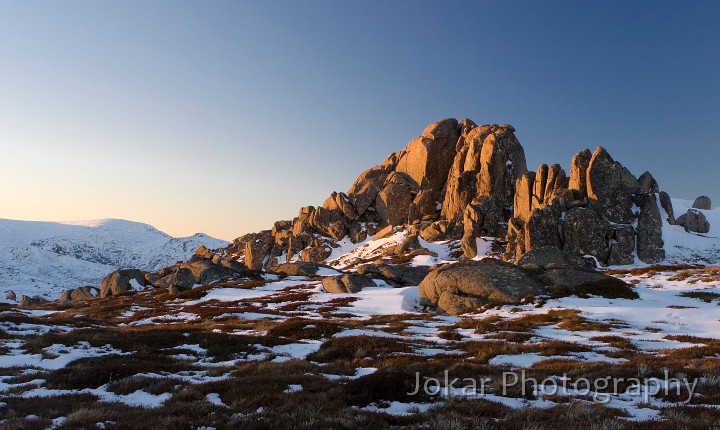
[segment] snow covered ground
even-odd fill
[[[679,415],[671,411],[686,406],[681,397],[660,393],[694,381],[689,407],[717,418],[720,400],[720,271],[652,266],[638,263],[613,272],[634,287],[639,300],[570,297],[537,299],[529,304],[493,307],[481,313],[456,316],[439,315],[421,307],[417,286],[393,288],[383,281],[356,294],[326,294],[320,278],[336,273],[329,269],[314,277],[264,275],[262,279],[241,280],[174,298],[154,289],[140,291],[129,300],[114,297],[94,308],[73,307],[27,310],[4,305],[0,313],[0,395],[18,403],[21,399],[90,396],[98,404],[121,404],[128,408],[176,411],[190,397],[211,406],[214,416],[226,416],[227,423],[256,419],[261,421],[274,410],[250,401],[257,393],[241,396],[243,372],[261,376],[263,391],[277,405],[322,393],[351,392],[367,384],[380,394],[348,405],[350,413],[401,417],[405,420],[430,419],[459,400],[491,402],[498,423],[509,410],[561,410],[569,417],[574,407],[590,407],[598,397],[618,424],[627,427],[635,421],[654,420],[672,428]],[[663,225],[667,254],[667,263],[717,264],[720,242],[713,232],[720,228],[720,209],[705,211],[712,227],[709,235],[688,234],[682,227]],[[353,267],[361,259],[380,258],[385,250],[404,242],[408,231],[400,230],[385,238],[356,244],[342,241],[329,262],[338,269]],[[61,256],[50,242],[67,249],[74,233],[66,233],[66,239],[47,242],[48,232],[30,233],[7,222],[2,236],[8,242],[25,240],[31,249],[77,260],[77,264],[99,264],[92,249],[81,248],[78,254]],[[56,371],[72,376],[86,365],[90,374],[102,371],[102,360],[141,361],[151,368],[97,382],[57,382]],[[555,382],[573,380],[551,393],[552,383],[540,386],[527,395],[505,392],[497,381],[501,372],[526,372]],[[495,380],[487,390],[448,386],[432,363],[442,363],[450,372],[469,367]],[[392,380],[405,368],[436,373],[421,376],[438,395],[418,398],[379,388],[409,382],[407,375]],[[452,261],[457,242],[426,243],[420,243],[436,255],[414,256],[409,265],[432,265]],[[583,374],[639,378],[612,393],[577,385]],[[58,425],[75,422],[71,413],[42,417]],[[479,259],[492,252],[490,239],[478,239]],[[676,216],[684,212],[691,203],[675,200]],[[315,418],[340,414],[319,408]],[[199,420],[193,428],[209,427],[218,423]],[[680,382],[668,382],[658,378],[663,372]],[[0,425],[6,405],[0,401]],[[73,228],[101,228],[104,223]],[[156,340],[141,340],[158,332]],[[303,405],[304,414],[316,407]]]

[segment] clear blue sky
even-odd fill
[[[468,117],[478,122],[514,124],[532,170],[540,163],[559,162],[566,167],[575,151],[602,145],[637,175],[648,169],[673,197],[691,198],[704,193],[720,204],[720,24],[720,2],[612,1],[588,2],[566,1],[178,1],[0,1],[0,218],[61,220],[115,217],[147,222],[176,236],[201,231],[225,239],[272,226],[273,220],[295,216],[300,205],[320,204],[332,190],[345,191],[359,173],[403,147],[429,123],[447,117]]]

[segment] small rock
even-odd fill
[[[711,199],[707,196],[701,196],[697,198],[696,198],[692,206],[692,208],[704,210],[710,210],[711,208]]]
[[[334,276],[324,277],[322,280],[323,287],[326,292],[338,294],[349,293],[353,294],[358,292],[365,288],[371,287],[375,287],[376,285],[371,279],[359,274],[351,273],[338,276]]]
[[[653,193],[655,194],[659,193],[659,187],[657,182],[649,171],[645,171],[638,179],[639,188],[639,192],[645,194],[649,194]]]
[[[30,297],[31,296],[22,295],[19,301],[18,302],[18,306],[23,307],[36,305],[48,303],[49,301],[46,299],[42,297],[38,296],[34,296]]]
[[[17,300],[16,295],[17,294],[13,291],[8,291],[6,297],[7,301],[8,300],[16,301]]]

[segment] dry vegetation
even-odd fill
[[[446,397],[421,393],[412,396],[417,371],[425,378],[442,378],[446,369],[459,378],[491,378],[490,390],[501,391],[501,375],[509,368],[489,364],[498,355],[536,354],[544,359],[527,368],[528,376],[539,380],[565,373],[571,378],[636,377],[640,374],[661,376],[664,371],[704,379],[694,403],[720,404],[720,344],[719,340],[679,336],[667,338],[695,346],[646,354],[617,332],[627,328],[621,321],[591,321],[574,310],[551,309],[544,313],[518,313],[513,320],[496,316],[468,318],[438,326],[437,341],[412,336],[411,320],[430,321],[434,315],[390,315],[361,319],[341,311],[352,303],[353,297],[341,297],[319,304],[310,302],[310,294],[301,288],[263,299],[185,304],[206,295],[209,288],[201,288],[173,297],[158,291],[148,291],[92,302],[45,306],[62,312],[36,317],[0,307],[0,323],[60,328],[32,335],[14,334],[0,329],[0,339],[14,339],[26,353],[48,355],[47,348],[57,344],[72,347],[84,341],[93,347],[111,346],[122,354],[80,358],[57,370],[40,369],[29,373],[24,367],[5,369],[0,383],[15,385],[0,399],[0,429],[42,429],[52,427],[54,418],[67,417],[54,428],[121,428],[194,429],[204,426],[226,429],[557,429],[580,427],[599,429],[713,429],[720,421],[719,409],[689,405],[662,410],[664,421],[627,422],[628,412],[561,395],[544,398],[556,402],[555,407],[514,409],[483,398]],[[131,395],[138,392],[169,396],[158,408],[147,408],[99,399],[98,388],[117,395]],[[539,338],[533,330],[551,325],[571,333],[591,333],[588,344]],[[431,403],[435,406],[403,417],[362,409],[371,406],[381,408],[393,402]],[[306,342],[320,342],[319,348],[304,360],[281,357],[272,348]],[[582,361],[576,354],[595,352],[600,347],[604,356],[625,360],[617,364]],[[48,397],[30,397],[22,394],[39,386],[52,390],[67,390]],[[164,315],[180,312],[192,313],[199,318],[184,321],[160,320]],[[357,335],[338,337],[338,333],[353,329],[384,332],[384,336]],[[256,279],[248,283],[229,283],[226,288],[254,288],[266,282]],[[534,395],[513,387],[506,396],[534,399]],[[430,357],[415,351],[440,346],[446,350]],[[376,372],[358,377],[354,376],[359,368],[376,368]],[[245,312],[258,314],[257,319],[244,319],[232,315]],[[685,295],[703,300],[717,300],[717,296],[697,295]],[[207,395],[215,392],[223,404],[214,404]],[[645,269],[647,274],[666,269],[658,267]],[[157,319],[158,323],[137,324]]]

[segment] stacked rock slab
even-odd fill
[[[536,172],[528,172],[519,179],[516,187],[514,217],[510,222],[506,238],[508,245],[505,259],[518,259],[531,250],[539,247],[554,246],[562,250],[595,257],[602,264],[632,264],[636,253],[641,262],[656,263],[664,259],[662,235],[662,221],[657,202],[658,185],[650,173],[645,172],[639,181],[625,168],[611,157],[604,148],[598,147],[592,155],[586,148],[571,159],[571,177],[567,181],[563,172],[558,166],[541,165]],[[638,214],[633,211],[634,206],[640,209]]]
[[[450,238],[459,239],[465,232],[462,224],[467,225],[466,218],[469,205],[477,206],[478,202],[472,203],[476,198],[489,197],[494,205],[493,211],[497,210],[501,214],[500,227],[485,225],[488,235],[499,229],[505,230],[505,223],[509,217],[513,203],[515,184],[516,180],[527,171],[524,151],[514,134],[515,129],[509,125],[486,125],[475,127],[467,126],[457,145],[458,149],[449,173],[441,213],[442,218],[448,222],[447,228]]]

